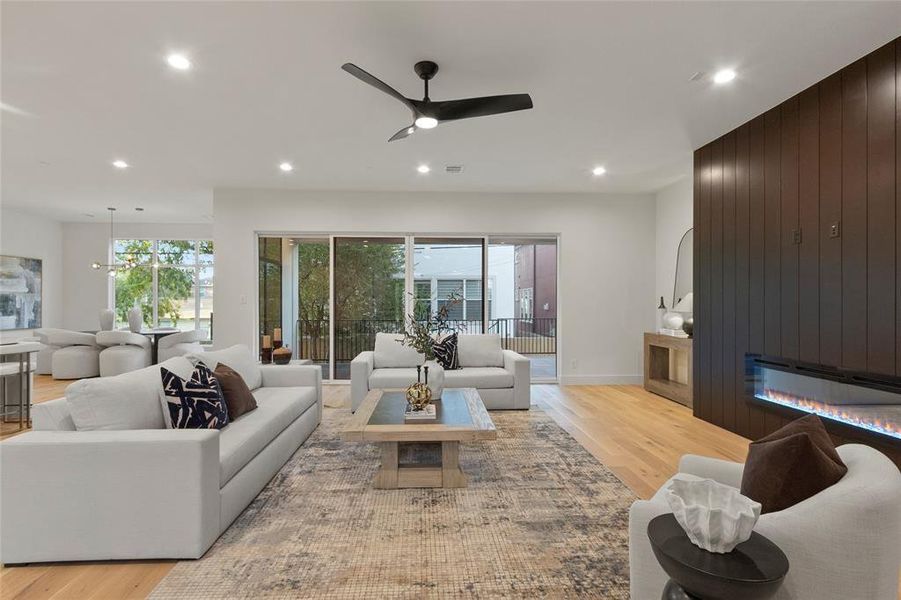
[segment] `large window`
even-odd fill
[[[455,328],[464,333],[494,333],[500,336],[503,347],[526,354],[533,361],[532,372],[535,379],[548,380],[556,377],[556,238],[520,238],[387,236],[259,236],[259,335],[271,334],[280,327],[284,344],[292,349],[295,358],[310,359],[322,367],[324,379],[348,379],[350,362],[362,351],[372,350],[376,332],[400,332],[411,314],[418,320],[446,305]]]
[[[114,261],[120,265],[131,262],[137,265],[129,269],[120,268],[115,271],[114,303],[118,326],[126,326],[128,310],[137,303],[142,309],[145,327],[171,327],[181,330],[206,329],[212,338],[213,321],[213,243],[209,240],[149,240],[128,239],[114,241]]]

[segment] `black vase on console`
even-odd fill
[[[693,317],[686,317],[683,322],[682,329],[687,334],[689,338],[693,338]]]

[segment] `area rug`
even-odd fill
[[[376,490],[370,485],[379,459],[374,445],[342,442],[338,434],[350,415],[346,409],[326,409],[322,424],[247,509],[200,560],[179,562],[150,595],[155,599],[320,598],[331,599],[392,598],[628,598],[628,508],[636,496],[538,407],[529,411],[491,412],[498,431],[497,441],[461,445],[461,465],[470,478],[468,489]]]

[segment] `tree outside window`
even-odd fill
[[[136,304],[141,307],[145,327],[162,327],[169,326],[184,330],[199,328],[211,329],[212,322],[212,273],[213,243],[209,240],[115,240],[115,261],[120,264],[132,259],[137,265],[133,269],[118,269],[115,280],[115,309],[118,321],[127,324],[127,312]]]

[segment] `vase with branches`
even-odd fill
[[[408,314],[406,326],[398,343],[412,348],[425,357],[423,368],[428,386],[432,392],[432,398],[440,398],[443,389],[444,369],[435,359],[434,346],[444,335],[457,331],[460,326],[449,317],[451,309],[462,302],[460,295],[452,292],[436,311],[417,311],[415,300],[413,311]]]

